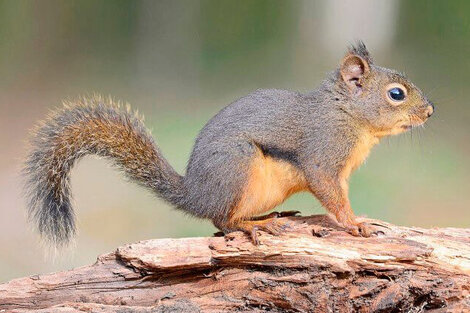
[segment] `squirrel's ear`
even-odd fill
[[[363,78],[369,74],[370,70],[370,65],[365,59],[358,55],[349,53],[343,60],[340,67],[340,71],[341,77],[351,91],[355,92],[360,91],[362,86],[362,82]]]

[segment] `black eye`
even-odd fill
[[[395,101],[401,101],[405,99],[405,91],[402,89],[398,87],[395,87],[388,90],[388,94],[390,98],[391,99]]]

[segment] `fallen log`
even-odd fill
[[[212,237],[148,240],[124,246],[111,253],[99,256],[95,264],[63,272],[16,279],[0,286],[0,312],[219,312],[424,312],[470,312],[470,229],[445,228],[429,229],[396,226],[381,221],[364,219],[384,231],[378,237],[360,238],[349,235],[327,215],[317,215],[308,217],[286,217],[291,228],[281,236],[273,236],[263,232],[259,233],[260,245],[254,246],[245,234],[236,232],[223,237]]]

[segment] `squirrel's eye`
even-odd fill
[[[405,92],[402,88],[396,87],[395,87],[388,90],[388,95],[392,101],[401,101],[405,99]]]
[[[390,105],[394,106],[398,106],[403,103],[407,96],[407,88],[403,85],[399,83],[392,83],[387,85],[386,85],[384,90],[385,92],[385,98]]]

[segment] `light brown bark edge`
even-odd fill
[[[0,312],[165,312],[264,312],[383,312],[470,312],[470,229],[445,228],[441,229],[428,229],[401,227],[374,220],[367,221],[381,225],[386,235],[370,238],[353,237],[345,232],[328,216],[317,215],[309,217],[289,217],[290,229],[279,238],[260,232],[261,245],[255,247],[244,234],[237,232],[224,237],[193,238],[148,240],[118,248],[115,252],[100,256],[95,264],[64,272],[16,279],[0,286]]]

